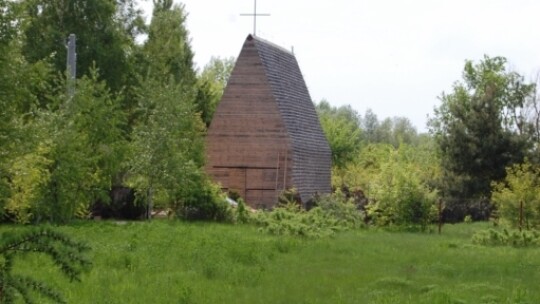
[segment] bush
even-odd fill
[[[373,224],[379,226],[388,226],[417,227],[421,230],[425,230],[430,223],[434,220],[437,212],[435,206],[436,196],[436,192],[428,188],[421,180],[417,172],[412,168],[401,166],[398,161],[390,161],[381,168],[381,173],[374,182],[374,188],[371,194],[370,202],[366,207],[366,212],[369,220]]]
[[[507,168],[507,174],[505,180],[501,182],[493,184],[493,188],[492,199],[498,211],[499,217],[502,223],[515,227],[520,226],[520,212],[522,215],[523,224],[527,229],[540,227],[540,167],[532,165],[527,160],[522,164],[517,164]]]
[[[188,196],[184,196],[184,200],[177,204],[174,204],[174,211],[178,217],[187,220],[202,220],[224,222],[232,222],[234,218],[233,211],[226,199],[225,195],[221,191],[219,186],[214,184],[207,180],[205,180],[201,185],[201,189],[193,189]]]
[[[490,230],[480,231],[473,235],[472,240],[473,243],[476,244],[488,246],[508,246],[519,247],[540,246],[540,234],[536,231],[525,231],[511,230],[503,229],[502,232],[494,229],[488,229]]]
[[[238,198],[237,203],[237,205],[235,215],[235,222],[238,223],[248,223],[250,219],[250,215],[245,203],[242,198]]]
[[[365,217],[365,213],[359,209],[353,198],[347,199],[345,193],[338,191],[331,195],[323,195],[316,198],[315,202],[316,208],[319,208],[331,217],[337,220],[340,226],[351,228],[358,228],[364,226]]]
[[[355,205],[348,201],[343,200],[344,196],[340,193],[332,195],[327,195],[320,197],[316,200],[316,206],[308,211],[304,210],[297,203],[291,203],[275,209],[269,212],[259,212],[254,215],[253,222],[261,227],[261,230],[271,234],[280,235],[289,235],[305,237],[320,237],[332,235],[336,232],[361,227],[363,226],[364,216],[362,212],[358,211]]]

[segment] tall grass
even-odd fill
[[[486,228],[485,224],[445,226],[442,235],[389,232],[377,230],[354,230],[329,237],[309,240],[291,236],[274,236],[261,233],[254,226],[199,223],[184,223],[176,221],[153,221],[149,222],[86,222],[56,228],[80,240],[86,240],[92,248],[93,269],[83,276],[81,283],[71,283],[59,276],[57,270],[43,257],[31,256],[27,259],[16,261],[19,271],[32,274],[57,286],[70,303],[540,303],[540,290],[536,287],[540,280],[540,248],[486,247],[473,245],[470,240],[475,231]],[[23,228],[4,225],[0,230]]]

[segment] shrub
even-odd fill
[[[218,185],[216,185],[207,180],[206,180],[201,184],[201,188],[190,191],[189,195],[184,195],[184,200],[176,204],[174,209],[177,216],[183,219],[190,220],[206,220],[222,222],[232,222],[234,218],[233,212],[227,201],[225,196],[221,191]]]
[[[315,205],[330,216],[338,221],[339,225],[351,228],[358,228],[364,226],[365,215],[363,211],[360,211],[358,207],[354,202],[354,198],[347,199],[345,193],[338,191],[331,195],[323,195],[316,198]]]
[[[288,189],[281,192],[278,198],[278,206],[284,206],[292,204],[301,205],[301,199],[297,189],[293,188],[289,189]]]
[[[430,223],[434,220],[436,213],[435,203],[436,199],[436,192],[428,188],[422,181],[415,169],[408,166],[402,167],[398,161],[390,161],[381,168],[381,173],[374,182],[373,190],[370,197],[371,201],[366,207],[366,213],[371,223],[380,226],[417,227],[424,231]]]
[[[237,203],[237,205],[235,213],[235,222],[240,223],[245,223],[249,222],[250,218],[250,215],[245,203],[242,198],[238,198]]]
[[[49,152],[50,148],[45,145],[39,145],[35,152],[29,153],[16,158],[12,162],[10,170],[12,175],[9,183],[11,195],[7,198],[7,203],[4,208],[7,216],[12,221],[18,223],[26,224],[34,220],[35,215],[38,211],[40,204],[43,204],[43,198],[46,191],[46,187],[50,180],[50,174],[47,169],[53,162],[46,156]]]
[[[308,211],[301,208],[297,203],[290,203],[274,209],[268,212],[259,212],[254,215],[253,220],[257,225],[261,226],[261,230],[276,235],[291,235],[305,237],[320,237],[332,235],[336,232],[355,228],[362,227],[364,218],[363,213],[357,210],[356,206],[350,202],[343,200],[344,196],[340,193],[332,195],[327,195],[320,197],[316,200],[316,206]]]
[[[520,226],[520,211],[522,215],[523,225],[527,228],[540,228],[540,167],[532,165],[527,160],[524,163],[511,166],[506,170],[507,174],[505,180],[492,185],[493,188],[492,199],[498,211],[499,218],[502,223],[515,227]]]
[[[540,234],[536,231],[525,231],[511,230],[503,229],[502,232],[494,229],[490,229],[475,233],[472,238],[472,242],[476,244],[488,246],[508,246],[519,247],[540,246]]]

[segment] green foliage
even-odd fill
[[[396,148],[387,144],[370,144],[362,149],[355,160],[346,167],[342,176],[333,175],[333,183],[335,187],[345,184],[354,189],[361,189],[370,202],[367,206],[367,215],[374,225],[386,226],[391,225],[406,226],[413,225],[424,230],[433,218],[434,204],[437,196],[434,190],[434,185],[440,173],[436,156],[430,141],[414,146],[403,144]]]
[[[60,106],[56,111],[38,110],[36,117],[21,127],[26,133],[26,147],[12,157],[8,171],[10,194],[6,208],[8,214],[12,220],[25,223],[43,221],[66,222],[72,219],[82,210],[87,210],[92,203],[98,199],[107,201],[114,177],[120,171],[125,152],[125,142],[122,130],[125,120],[122,112],[117,110],[117,99],[110,94],[104,82],[99,82],[97,72],[92,71],[90,77],[84,77],[78,81],[75,95],[68,99],[61,90],[59,95],[50,97]],[[59,87],[66,88],[62,82]]]
[[[48,169],[52,162],[48,157],[50,152],[50,147],[40,144],[34,153],[29,153],[16,158],[14,160],[9,171],[11,176],[9,184],[11,192],[4,209],[7,215],[14,222],[26,224],[33,220],[33,214],[37,211],[36,208],[44,198],[46,189],[50,181],[51,175]]]
[[[232,209],[221,190],[219,186],[212,183],[208,180],[205,179],[201,181],[192,181],[194,186],[171,207],[175,210],[177,216],[183,219],[190,220],[201,220],[223,222],[232,222],[234,219],[234,214]]]
[[[10,183],[13,177],[11,171],[15,161],[21,154],[27,154],[29,147],[34,146],[33,134],[26,124],[34,119],[38,95],[43,93],[48,88],[44,81],[50,76],[50,67],[42,62],[29,64],[21,54],[22,41],[18,34],[22,25],[18,20],[21,14],[21,7],[19,3],[11,1],[0,1],[0,109],[0,163],[0,220],[2,219],[5,208],[12,193]]]
[[[190,88],[194,93],[195,89],[191,88],[196,82],[196,76],[193,66],[193,53],[189,43],[188,32],[185,27],[186,15],[183,5],[173,5],[171,1],[164,1],[156,1],[148,33],[148,38],[143,47],[142,52],[144,56],[143,65],[144,70],[141,75],[145,78],[150,78],[159,83],[165,84],[171,81],[176,84],[183,84],[186,88]]]
[[[490,197],[490,185],[492,181],[499,181],[505,177],[505,167],[522,160],[530,143],[525,126],[528,125],[523,111],[534,90],[534,85],[525,83],[522,76],[514,72],[506,71],[506,58],[485,56],[477,65],[470,61],[466,62],[463,74],[463,81],[455,84],[451,94],[443,94],[440,98],[442,103],[435,111],[435,117],[430,120],[430,129],[436,140],[440,150],[444,177],[442,188],[443,196],[469,198]]]
[[[0,45],[5,51],[4,47],[8,44],[15,34],[16,31],[13,23],[12,22],[15,18],[13,9],[15,5],[11,1],[5,0],[0,0],[0,10],[3,14],[0,14]]]
[[[123,112],[119,111],[117,98],[110,93],[105,83],[98,80],[97,71],[90,71],[90,77],[84,77],[78,81],[75,96],[69,99],[62,95],[58,96],[62,100],[66,100],[59,110],[48,121],[52,139],[52,145],[50,156],[52,163],[49,167],[50,173],[50,179],[46,195],[42,202],[37,206],[36,220],[44,219],[55,222],[65,222],[73,219],[79,211],[87,209],[97,200],[108,201],[108,192],[111,188],[114,181],[114,177],[122,168],[122,162],[126,153],[126,144],[122,130],[125,123],[125,117]]]
[[[204,125],[197,107],[198,92],[196,75],[192,65],[193,53],[189,44],[188,32],[185,27],[186,14],[182,5],[174,5],[172,1],[155,1],[155,7],[149,29],[149,36],[142,49],[140,87],[137,91],[136,117],[131,138],[131,148],[132,154],[129,160],[130,166],[128,184],[136,190],[140,198],[159,206],[169,208],[175,212],[178,217],[193,220],[228,220],[229,214],[227,203],[205,176],[202,167],[204,163]]]
[[[493,190],[492,199],[497,209],[500,220],[504,223],[517,228],[520,224],[520,213],[522,214],[523,228],[532,229],[536,229],[540,227],[540,167],[525,160],[525,163],[512,165],[506,169],[506,176],[503,181],[493,184]]]
[[[126,83],[128,74],[131,70],[128,53],[134,46],[134,39],[133,34],[141,23],[142,18],[137,10],[130,10],[127,1],[93,0],[25,0],[21,2],[26,7],[24,34],[25,38],[24,55],[31,63],[43,60],[51,62],[56,72],[63,73],[66,68],[66,52],[65,42],[70,33],[74,33],[77,37],[77,72],[79,76],[88,75],[95,65],[102,71],[100,76],[114,92],[119,92]]]
[[[368,144],[389,144],[397,148],[401,144],[415,145],[418,144],[421,136],[417,132],[416,128],[412,124],[408,118],[396,116],[391,118],[386,118],[380,121],[375,113],[371,109],[367,109],[363,116],[359,116],[360,122],[360,127],[362,130],[362,141]]]
[[[276,208],[271,211],[262,211],[254,214],[252,221],[257,225],[261,226],[261,230],[268,233],[278,235],[288,235],[312,238],[328,236],[332,235],[339,231],[349,230],[355,228],[363,227],[363,213],[358,210],[355,205],[345,199],[343,195],[337,194],[319,197],[316,203],[317,206],[307,211],[303,209],[296,203],[292,203]]]
[[[316,207],[326,214],[331,218],[333,218],[337,221],[337,225],[346,229],[363,228],[365,221],[365,214],[354,204],[352,199],[347,199],[343,193],[339,190],[330,195],[323,195],[316,198],[315,203]]]
[[[172,1],[156,1],[152,21],[148,28],[148,38],[143,45],[135,45],[135,37],[146,30],[133,0],[112,1],[26,0],[17,2],[0,2],[2,35],[0,41],[0,105],[3,109],[0,116],[0,207],[2,218],[24,223],[41,221],[66,222],[76,217],[88,215],[88,207],[97,201],[107,204],[111,187],[128,184],[135,188],[140,203],[155,200],[157,205],[177,210],[198,203],[216,217],[213,207],[220,208],[219,199],[207,204],[206,197],[214,197],[214,191],[203,173],[204,151],[204,126],[197,112],[209,113],[198,109],[199,89],[192,61],[193,57],[185,24],[186,16],[183,6],[174,5]],[[77,35],[77,68],[79,76],[74,97],[66,96],[66,83],[52,74],[65,72],[65,39],[71,32]],[[209,84],[216,85],[227,75],[211,75],[205,72]],[[220,71],[216,62],[215,73]],[[103,73],[97,74],[97,66]]]
[[[90,263],[83,254],[91,248],[80,242],[74,241],[68,237],[62,234],[46,228],[22,233],[9,233],[5,232],[1,234],[0,243],[0,303],[15,303],[16,299],[20,298],[26,303],[34,303],[32,294],[38,294],[50,299],[57,303],[66,303],[62,296],[56,291],[48,285],[29,276],[24,276],[13,270],[17,260],[22,259],[27,255],[31,253],[41,253],[50,257],[55,265],[61,270],[61,272],[71,280],[80,280],[81,272],[90,266]]]
[[[250,219],[250,211],[248,210],[246,205],[242,198],[240,198],[237,200],[237,204],[235,212],[235,221],[238,223],[248,223]]]
[[[373,143],[382,143],[389,144],[397,148],[402,143],[413,145],[417,144],[419,139],[416,129],[412,124],[408,118],[402,117],[395,117],[391,118],[387,118],[375,124],[375,129],[364,139],[368,142]]]
[[[348,164],[344,170],[338,170],[337,168],[333,168],[332,181],[332,185],[337,188],[344,184],[352,188],[360,188],[367,192],[368,197],[370,192],[370,188],[374,178],[376,176],[380,173],[381,168],[388,159],[394,149],[390,145],[380,144],[370,144],[363,148],[355,157],[354,161]]]
[[[205,123],[207,127],[210,125],[213,115],[222,96],[235,63],[235,59],[232,57],[223,59],[218,57],[212,57],[209,63],[204,68],[197,79],[198,95],[197,93],[196,104],[197,112],[200,113],[202,119]]]
[[[540,234],[536,231],[529,231],[507,230],[506,228],[501,231],[491,229],[480,231],[474,234],[472,238],[472,243],[487,246],[501,246],[524,247],[536,247],[540,246]]]
[[[348,162],[352,160],[354,156],[359,150],[361,146],[361,130],[359,125],[358,114],[349,106],[343,106],[339,108],[331,107],[327,101],[322,100],[316,107],[322,127],[331,148],[333,165],[339,168],[343,168]]]
[[[296,188],[292,188],[290,189],[282,190],[278,197],[278,206],[283,206],[296,205],[301,206],[301,199],[299,194]]]
[[[434,218],[435,206],[434,206],[437,195],[436,191],[431,189],[422,178],[422,173],[414,161],[409,158],[415,156],[409,152],[415,151],[404,145],[398,149],[391,152],[386,162],[381,165],[380,170],[380,174],[374,178],[370,187],[369,197],[371,201],[366,207],[367,215],[370,220],[376,225],[381,226],[399,226],[403,227],[412,226],[416,226],[424,231]]]
[[[193,97],[180,85],[172,83],[162,84],[150,79],[144,82],[140,94],[138,111],[140,112],[139,119],[133,130],[131,145],[132,154],[129,162],[131,166],[128,184],[142,194],[152,190],[156,198],[161,198],[165,201],[160,204],[174,209],[188,202],[193,202],[199,194],[203,196],[206,181],[203,176],[202,167],[204,159],[204,142],[203,133],[204,127],[198,115],[194,112]]]

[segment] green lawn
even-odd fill
[[[117,223],[113,222],[87,222],[56,228],[91,245],[92,270],[82,276],[82,282],[68,283],[45,257],[33,257],[16,261],[19,271],[33,274],[59,288],[69,303],[540,303],[540,248],[484,247],[472,245],[470,239],[474,231],[489,227],[487,223],[444,226],[442,235],[432,234],[387,232],[371,229],[342,233],[332,238],[309,240],[291,237],[280,237],[263,234],[254,227],[203,223],[189,224],[176,221],[157,221],[150,222]],[[13,226],[1,226],[0,231],[23,228]]]

